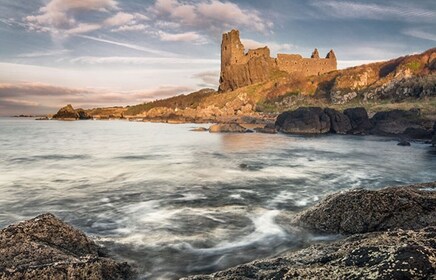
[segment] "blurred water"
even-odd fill
[[[281,135],[251,134],[210,134],[206,132],[192,132],[188,129],[199,125],[176,125],[119,121],[83,121],[73,122],[39,121],[24,119],[0,118],[0,227],[47,212],[51,212],[96,238],[113,252],[116,258],[133,262],[145,279],[171,279],[186,275],[216,271],[261,257],[273,256],[288,249],[302,246],[324,237],[310,235],[290,226],[289,222],[294,214],[322,199],[326,194],[340,190],[363,186],[371,188],[436,180],[436,152],[427,145],[412,143],[412,147],[399,147],[393,139],[377,137],[335,136],[304,137]]]

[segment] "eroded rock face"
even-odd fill
[[[372,130],[372,134],[383,135],[402,134],[408,128],[412,127],[416,128],[420,127],[418,122],[419,114],[419,110],[399,110],[395,110],[378,112],[370,119],[374,126]]]
[[[190,277],[187,279],[236,279],[240,280],[257,279],[340,279],[344,280],[353,279],[435,279],[436,251],[435,245],[436,233],[436,227],[427,227],[418,231],[402,230],[354,235],[343,240],[327,244],[314,245],[296,252],[287,254],[277,258],[260,260],[245,264],[209,275],[203,275]]]
[[[323,111],[329,116],[331,123],[331,132],[339,134],[345,134],[352,129],[350,119],[344,114],[336,110],[329,108],[327,108]]]
[[[240,125],[235,123],[230,123],[232,124],[217,124],[213,125],[209,128],[209,132],[212,133],[245,133],[250,132],[252,131],[245,128]]]
[[[344,114],[350,119],[352,129],[350,132],[353,134],[366,134],[372,127],[372,125],[369,119],[368,114],[365,108],[361,107],[356,107],[358,108],[351,108],[344,110]]]
[[[44,214],[32,219],[5,228],[0,231],[0,279],[131,279],[134,275],[128,263],[118,263],[108,257],[102,248],[97,245],[82,232],[61,221],[51,214]]]
[[[278,116],[275,124],[279,131],[286,133],[299,134],[315,134],[326,133],[330,131],[330,120],[329,116],[325,113],[323,109],[318,107],[301,107],[294,111],[288,111],[283,113]]]
[[[79,112],[78,114],[74,108],[73,108],[71,104],[69,104],[66,106],[61,108],[53,117],[53,119],[62,119],[66,120],[69,119],[74,120],[78,120],[80,117]]]
[[[418,185],[399,187],[392,187],[379,190],[372,190],[360,189],[334,194],[329,196],[316,206],[308,209],[296,217],[296,223],[308,229],[320,232],[329,233],[341,233],[348,234],[397,229],[417,229],[429,226],[436,226],[436,182]]]

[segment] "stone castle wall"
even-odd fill
[[[290,74],[297,73],[307,76],[318,75],[338,69],[335,55],[332,49],[325,58],[320,58],[317,48],[313,52],[311,58],[304,58],[300,55],[296,54],[278,54],[276,59],[271,57],[269,48],[266,47],[250,50],[246,54],[244,46],[240,40],[239,31],[233,30],[223,35],[221,50],[221,62],[220,91],[231,91],[241,87],[265,81],[270,78],[271,74],[275,71],[283,71]]]

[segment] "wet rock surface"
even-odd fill
[[[61,221],[51,214],[44,214],[35,218],[5,228],[0,231],[0,279],[132,279],[134,274],[130,266],[126,263],[119,263],[109,258],[104,250],[87,237],[84,233]]]
[[[327,108],[323,111],[329,116],[331,123],[331,132],[339,134],[345,134],[352,129],[351,124],[349,117],[344,114],[343,113],[336,110],[329,108]]]
[[[191,276],[185,279],[327,279],[435,279],[436,273],[436,182],[400,187],[391,187],[375,191],[359,189],[331,195],[319,204],[310,208],[295,218],[295,222],[308,229],[320,232],[334,234],[340,233],[352,235],[334,242],[320,243],[292,252],[286,253],[276,258],[258,260],[253,262],[208,275]]]
[[[339,241],[327,244],[314,245],[302,250],[284,255],[278,258],[259,260],[209,275],[192,276],[186,279],[272,279],[378,279],[434,279],[436,263],[436,246],[435,242],[436,234],[436,227],[427,227],[416,231],[408,230],[398,230],[387,232],[354,235]]]
[[[209,127],[209,132],[212,133],[245,133],[252,132],[252,131],[238,124],[234,123],[229,123],[231,124],[216,124]]]
[[[283,113],[278,116],[275,124],[279,131],[286,133],[299,134],[315,134],[326,133],[330,131],[330,120],[329,116],[325,113],[323,109],[319,107],[301,107],[296,110],[292,111],[288,111]]]
[[[299,214],[296,219],[296,223],[311,230],[327,233],[339,233],[348,234],[397,229],[416,229],[428,226],[436,226],[436,182],[431,183],[419,184],[410,186],[398,187],[391,187],[379,190],[357,189],[342,193],[337,193],[329,196],[317,205]]]
[[[366,134],[368,130],[370,130],[373,126],[369,119],[367,111],[362,107],[359,107],[355,108],[351,108],[344,110],[344,114],[350,119],[352,129],[347,133],[356,134]]]

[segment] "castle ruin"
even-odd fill
[[[268,80],[274,72],[282,71],[290,74],[297,73],[307,76],[319,75],[337,69],[337,62],[335,54],[332,49],[325,58],[320,58],[317,48],[315,49],[310,58],[304,58],[298,54],[277,54],[277,58],[272,58],[268,47],[259,48],[245,52],[244,45],[241,43],[238,30],[233,30],[223,34],[221,49],[221,70],[219,91],[224,92],[235,90],[235,89]]]

